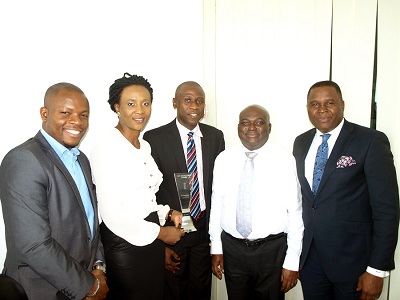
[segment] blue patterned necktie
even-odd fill
[[[321,180],[328,157],[328,152],[329,150],[327,141],[331,135],[332,134],[323,134],[322,137],[322,142],[318,148],[316,156],[313,175],[312,190],[313,196],[315,196],[318,190],[319,185],[321,181]]]
[[[187,147],[187,164],[188,172],[191,176],[190,178],[191,188],[190,195],[191,193],[190,208],[190,214],[194,219],[198,220],[201,213],[200,201],[199,192],[199,187],[197,163],[196,153],[196,149],[193,137],[193,133],[191,130],[188,134]]]
[[[238,201],[236,211],[236,228],[239,233],[245,238],[252,232],[252,210],[251,205],[252,195],[252,187],[254,168],[254,163],[253,159],[258,154],[254,152],[246,152],[247,159],[246,159],[242,173],[241,179],[239,187]]]

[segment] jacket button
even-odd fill
[[[317,209],[317,207],[318,206],[314,205],[313,204],[312,209]]]

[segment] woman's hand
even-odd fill
[[[171,220],[174,224],[176,228],[180,228],[182,223],[182,213],[180,211],[174,210],[173,210],[171,218]]]

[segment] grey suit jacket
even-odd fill
[[[60,299],[65,296],[71,299],[83,299],[94,283],[94,277],[90,272],[92,264],[97,260],[103,260],[102,246],[99,235],[97,203],[89,162],[86,156],[81,152],[78,159],[85,176],[95,213],[94,238],[90,239],[90,228],[79,192],[72,177],[61,160],[40,132],[31,139],[11,150],[4,158],[0,167],[0,196],[5,224],[7,253],[3,272],[20,282],[26,291],[30,300]]]

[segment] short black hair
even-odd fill
[[[120,101],[120,97],[122,92],[125,87],[133,85],[139,85],[144,87],[148,90],[150,94],[150,99],[152,103],[153,99],[153,90],[150,83],[149,84],[148,80],[141,76],[137,75],[132,75],[128,73],[124,73],[123,77],[116,79],[109,89],[109,98],[108,102],[112,111],[116,112],[114,105]]]
[[[342,95],[341,89],[340,88],[338,84],[333,81],[329,80],[324,80],[326,81],[320,81],[313,84],[310,88],[307,94],[307,100],[312,89],[322,87],[327,87],[325,86],[332,87],[336,90],[339,95],[341,100],[343,100]]]
[[[48,101],[55,95],[59,93],[61,91],[74,91],[80,93],[84,95],[84,93],[80,88],[73,84],[65,82],[59,82],[61,83],[57,83],[51,86],[46,90],[44,98],[44,106],[46,106]]]

